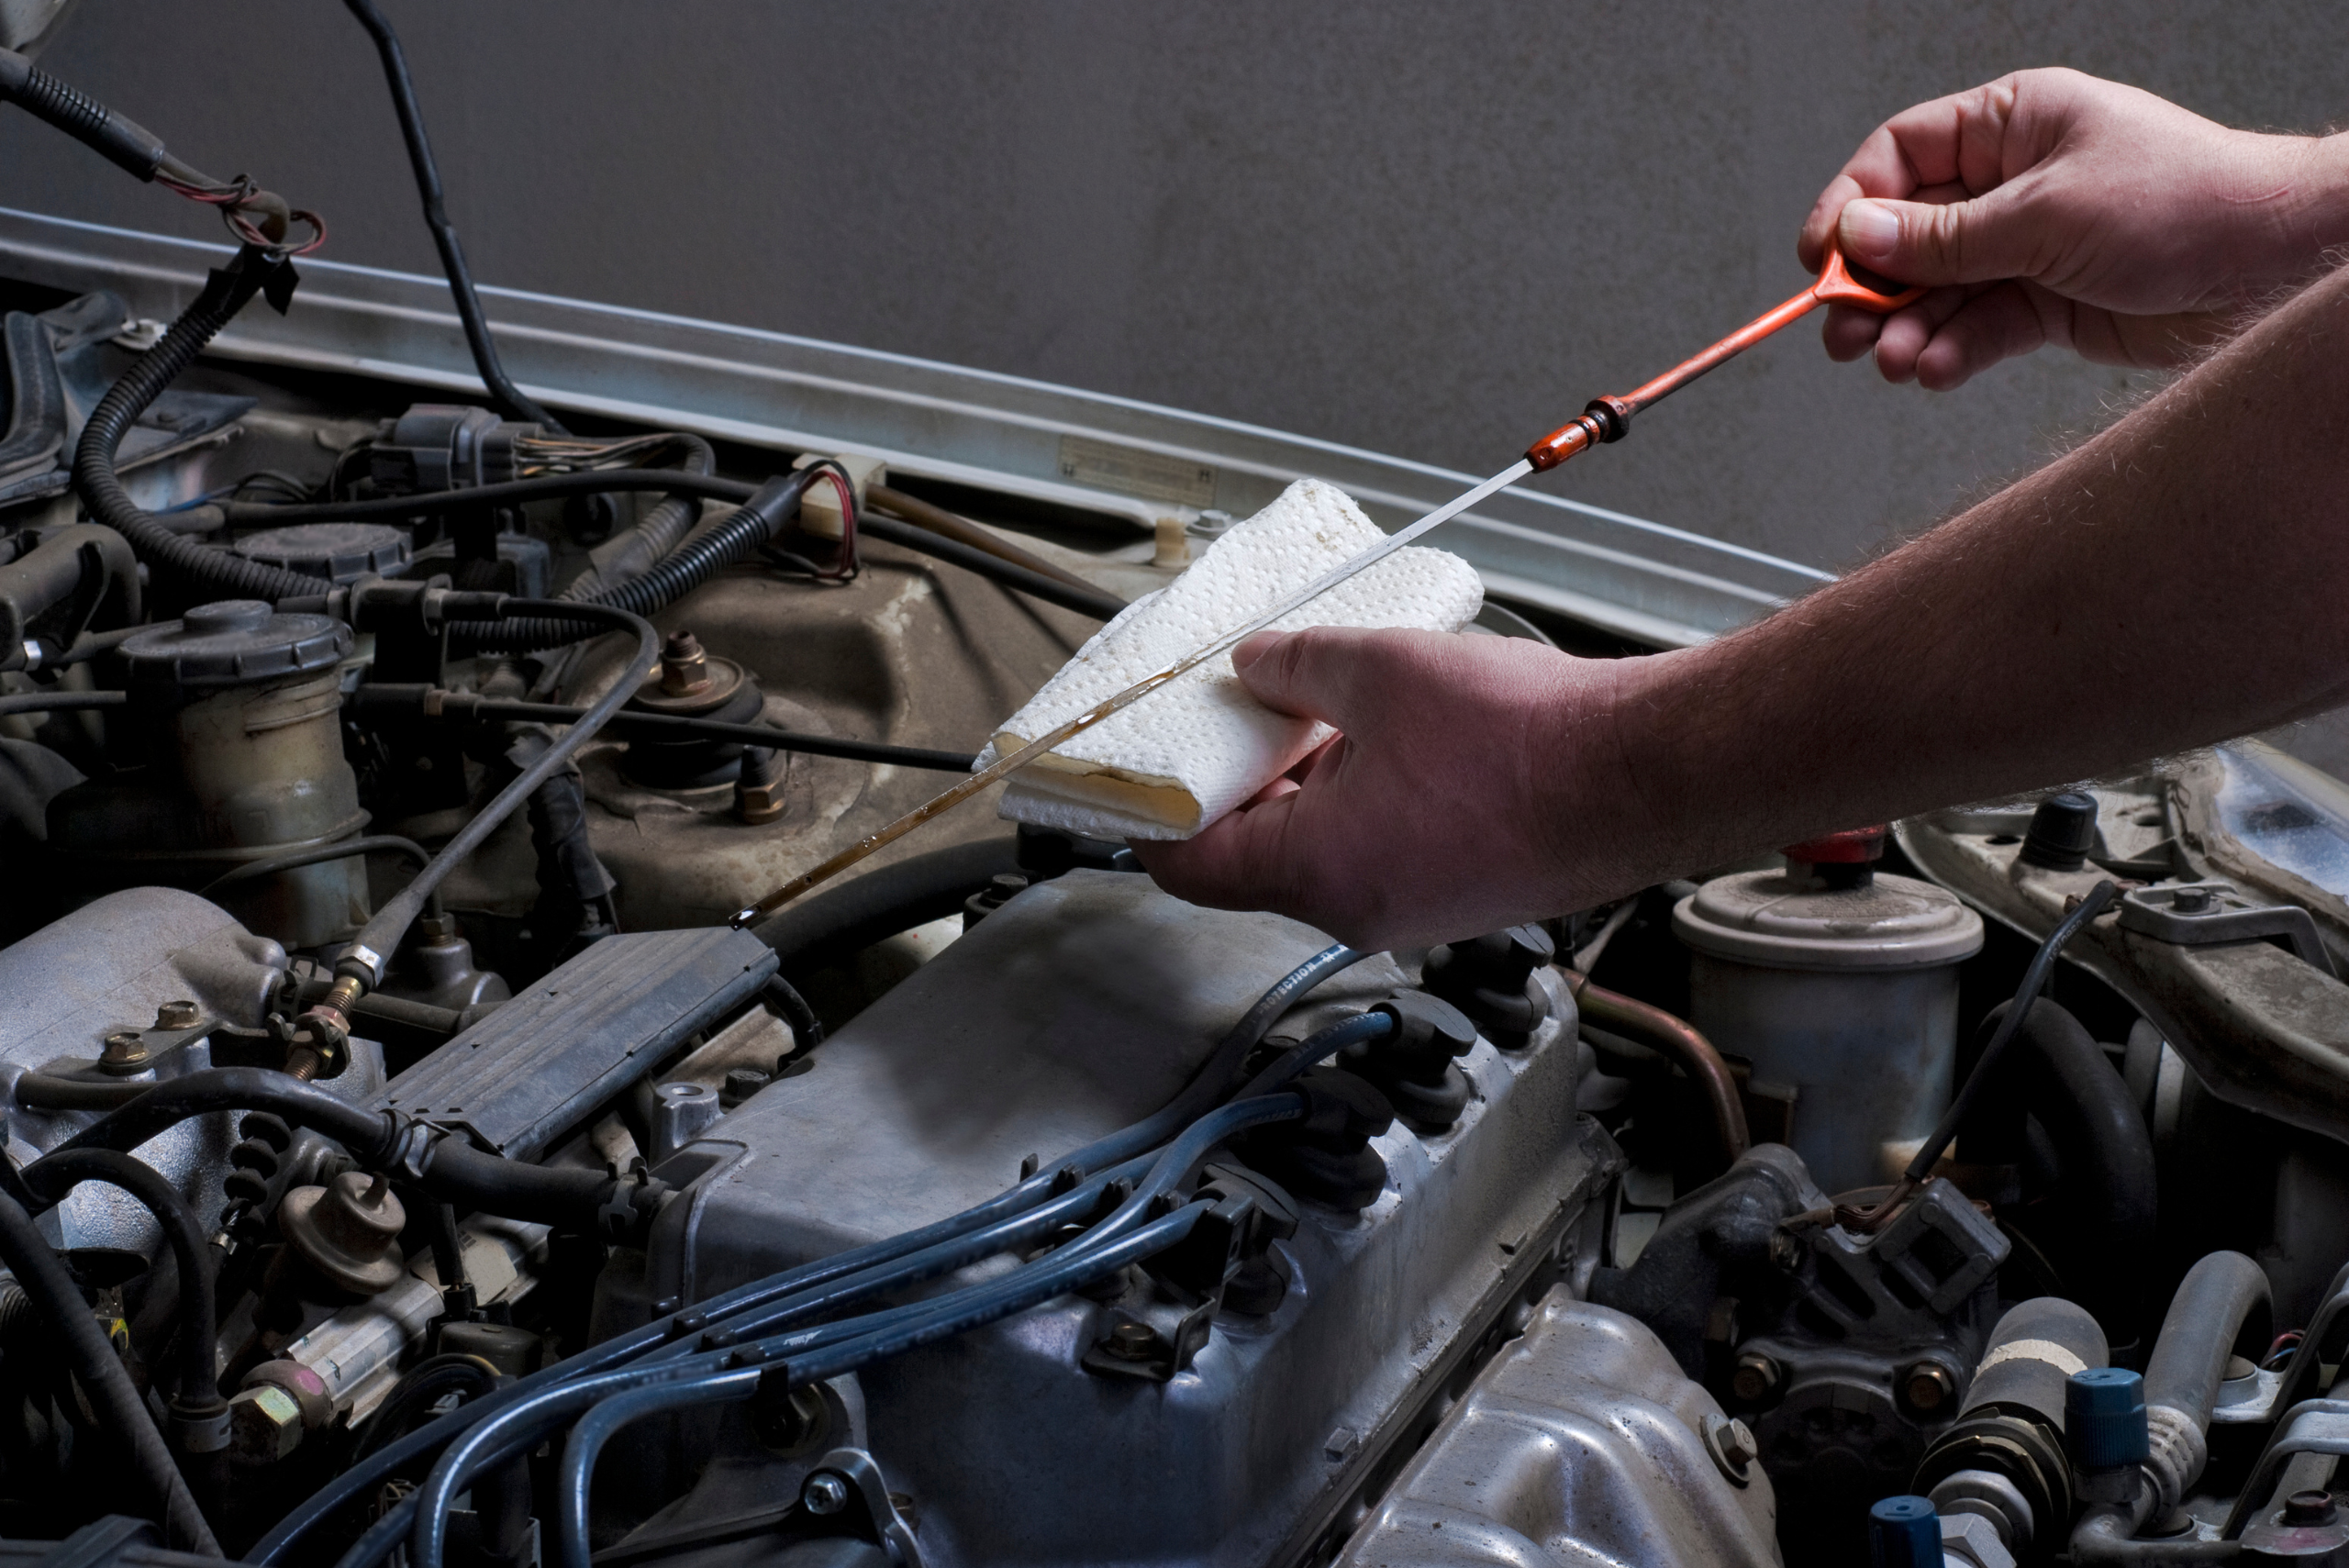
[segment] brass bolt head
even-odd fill
[[[706,651],[691,632],[671,633],[662,650],[661,688],[662,695],[673,697],[690,696],[708,689],[710,683]]]
[[[736,819],[748,824],[759,824],[773,821],[783,816],[785,809],[784,782],[778,778],[770,783],[755,784],[737,784],[733,809]]]
[[[1732,1392],[1740,1400],[1751,1403],[1765,1399],[1777,1388],[1782,1377],[1781,1368],[1772,1357],[1748,1351],[1738,1357],[1731,1379]]]
[[[1907,1369],[1901,1375],[1901,1393],[1911,1409],[1920,1414],[1932,1414],[1943,1408],[1954,1397],[1955,1391],[1954,1380],[1948,1370],[1936,1362],[1921,1362]]]
[[[200,1021],[201,1014],[197,1004],[192,1000],[172,1000],[164,1003],[158,1008],[153,1028],[159,1030],[174,1030],[193,1028]]]
[[[270,1385],[240,1390],[230,1401],[231,1447],[238,1456],[250,1462],[272,1463],[291,1454],[303,1440],[304,1427],[299,1401],[288,1391]]]
[[[101,1070],[112,1074],[127,1075],[146,1070],[151,1063],[143,1035],[135,1031],[120,1031],[106,1036],[99,1062]]]

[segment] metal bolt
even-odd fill
[[[1129,1319],[1117,1324],[1103,1346],[1108,1354],[1120,1360],[1139,1362],[1151,1359],[1158,1350],[1158,1336],[1147,1324]]]
[[[250,1462],[267,1463],[281,1460],[294,1451],[303,1440],[304,1425],[299,1403],[292,1393],[272,1385],[240,1390],[230,1402],[231,1445],[239,1456]]]
[[[727,1073],[722,1084],[719,1096],[722,1107],[730,1109],[747,1100],[765,1086],[771,1081],[769,1073],[752,1068],[735,1068]]]
[[[1704,1422],[1704,1440],[1709,1452],[1727,1478],[1741,1485],[1746,1484],[1749,1470],[1758,1456],[1758,1445],[1751,1429],[1743,1421],[1717,1415],[1707,1416]]]
[[[2282,1521],[2285,1525],[2308,1527],[2327,1525],[2335,1522],[2339,1509],[2332,1494],[2327,1491],[2311,1489],[2292,1494],[2288,1497],[2283,1511]]]
[[[1747,1351],[1738,1356],[1731,1380],[1732,1392],[1738,1399],[1750,1403],[1757,1403],[1766,1398],[1776,1390],[1783,1378],[1782,1369],[1773,1358],[1756,1351]]]
[[[110,1074],[127,1075],[145,1071],[151,1063],[143,1036],[136,1031],[122,1031],[106,1035],[99,1061],[101,1070]]]
[[[820,1472],[808,1478],[802,1487],[801,1504],[808,1513],[818,1516],[831,1516],[845,1509],[850,1500],[849,1488],[840,1477],[828,1472]]]
[[[1955,1390],[1954,1381],[1948,1370],[1936,1362],[1921,1362],[1911,1366],[1902,1373],[1901,1385],[1903,1396],[1911,1409],[1920,1414],[1931,1414],[1939,1410],[1954,1396]]]
[[[674,697],[690,696],[707,690],[710,684],[706,652],[691,632],[680,631],[669,635],[664,645],[662,662],[661,690],[664,695]]]
[[[172,1000],[161,1004],[157,1012],[153,1028],[159,1030],[173,1030],[189,1029],[196,1025],[201,1016],[199,1006],[194,1000]]]
[[[1783,1230],[1772,1232],[1768,1245],[1771,1262],[1783,1272],[1791,1273],[1798,1270],[1806,1252],[1802,1242],[1794,1236]]]
[[[2185,914],[2199,914],[2210,909],[2214,902],[2212,891],[2206,887],[2181,887],[2172,894],[2172,907],[2175,912]]]

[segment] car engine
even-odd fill
[[[1289,918],[1192,907],[1157,889],[1124,846],[1000,823],[984,795],[763,918],[761,898],[927,800],[1091,633],[1293,477],[1317,471],[1406,511],[1407,465],[1030,384],[568,302],[496,295],[497,340],[473,286],[296,261],[318,222],[248,180],[207,181],[139,128],[0,49],[0,95],[230,221],[233,250],[0,213],[0,1555],[72,1567],[217,1560],[366,1568],[790,1568],[858,1564],[1841,1564],[2349,1561],[2348,1406],[2330,1399],[2349,1325],[2349,787],[2279,744],[2250,739],[2072,788],[1832,835],[1598,907],[1418,951],[1358,953]],[[1777,590],[1669,555],[1598,550],[1554,507],[1464,543],[1492,592],[1476,628],[1609,657],[1725,630]]]

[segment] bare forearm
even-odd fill
[[[2325,278],[2110,430],[1979,506],[1745,633],[1625,670],[1619,714],[1625,762],[1654,819],[1679,825],[1676,871],[1828,829],[2095,774],[2150,756],[2243,733],[2349,698],[2349,271]]]

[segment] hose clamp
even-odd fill
[[[399,1125],[387,1140],[384,1157],[380,1162],[388,1173],[395,1174],[413,1184],[421,1184],[434,1147],[447,1133],[422,1121],[409,1120]]]
[[[2143,1467],[2156,1494],[2155,1517],[2176,1508],[2206,1467],[2208,1457],[2207,1439],[2200,1425],[2187,1412],[2168,1405],[2149,1404],[2146,1410],[2150,1452]]]

